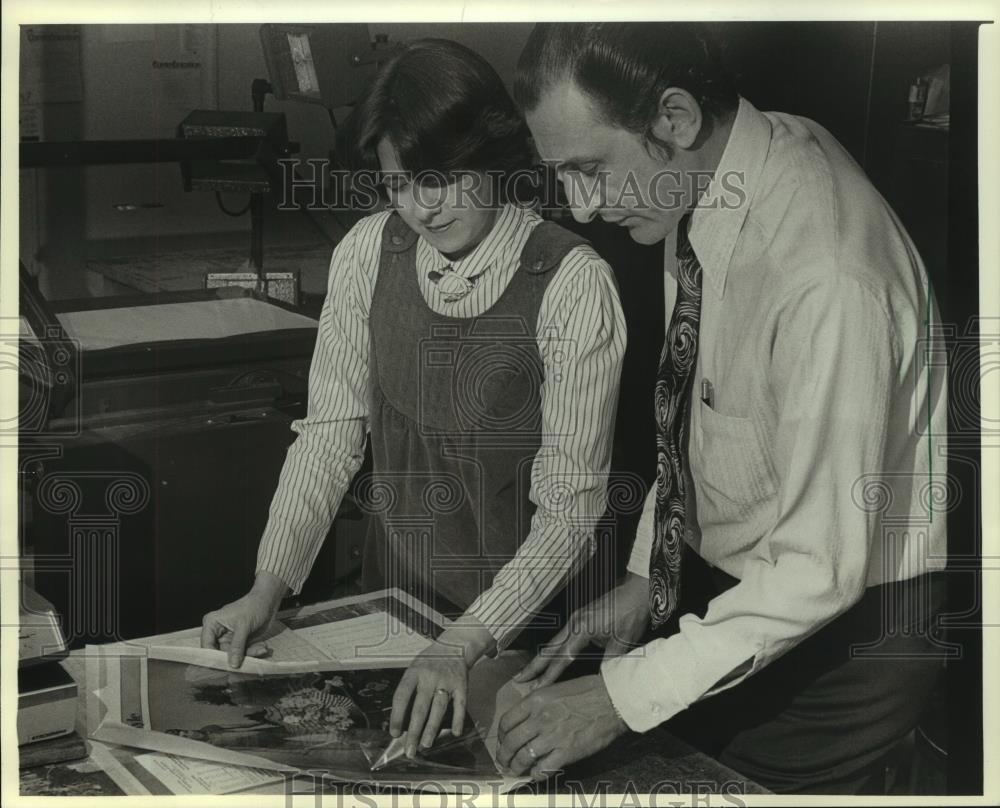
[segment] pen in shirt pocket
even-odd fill
[[[704,377],[701,382],[701,401],[712,409],[714,406],[714,389],[711,381]]]

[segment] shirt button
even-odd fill
[[[394,245],[398,245],[402,243],[402,238],[398,236],[394,236],[390,239]]]
[[[537,272],[537,270],[541,270],[543,266],[543,261],[539,260],[534,263],[534,268]]]
[[[650,703],[650,712],[655,715],[659,715],[662,711],[661,706],[655,703]]]

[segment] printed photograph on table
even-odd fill
[[[393,695],[405,668],[381,668],[250,675],[155,658],[107,656],[103,662],[109,684],[105,704],[108,711],[93,737],[164,752],[183,753],[206,760],[261,766],[277,770],[305,769],[328,772],[337,779],[402,783],[432,779],[438,783],[451,777],[502,780],[475,724],[469,719],[460,738],[443,731],[436,744],[413,758],[397,757],[376,767],[392,740],[388,730]]]

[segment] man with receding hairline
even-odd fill
[[[521,57],[515,90],[542,158],[554,165],[579,222],[599,217],[627,228],[635,241],[649,245],[665,239],[666,332],[655,391],[649,391],[657,423],[657,474],[636,536],[626,576],[602,601],[583,608],[518,676],[535,690],[500,719],[502,765],[540,777],[600,750],[628,731],[644,732],[670,719],[728,765],[776,792],[861,793],[876,791],[887,754],[914,726],[941,664],[931,627],[944,595],[945,520],[928,513],[926,493],[944,475],[946,368],[923,361],[941,337],[936,303],[920,258],[896,216],[836,139],[814,122],[782,113],[762,113],[738,94],[709,35],[698,25],[671,22],[536,25]],[[600,674],[555,681],[588,642],[606,647]],[[880,505],[870,492],[887,492]]]

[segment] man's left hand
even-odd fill
[[[498,761],[517,776],[530,770],[532,779],[540,779],[600,750],[628,731],[628,727],[617,714],[600,675],[591,675],[539,688],[524,698],[504,715],[499,722],[499,740]]]

